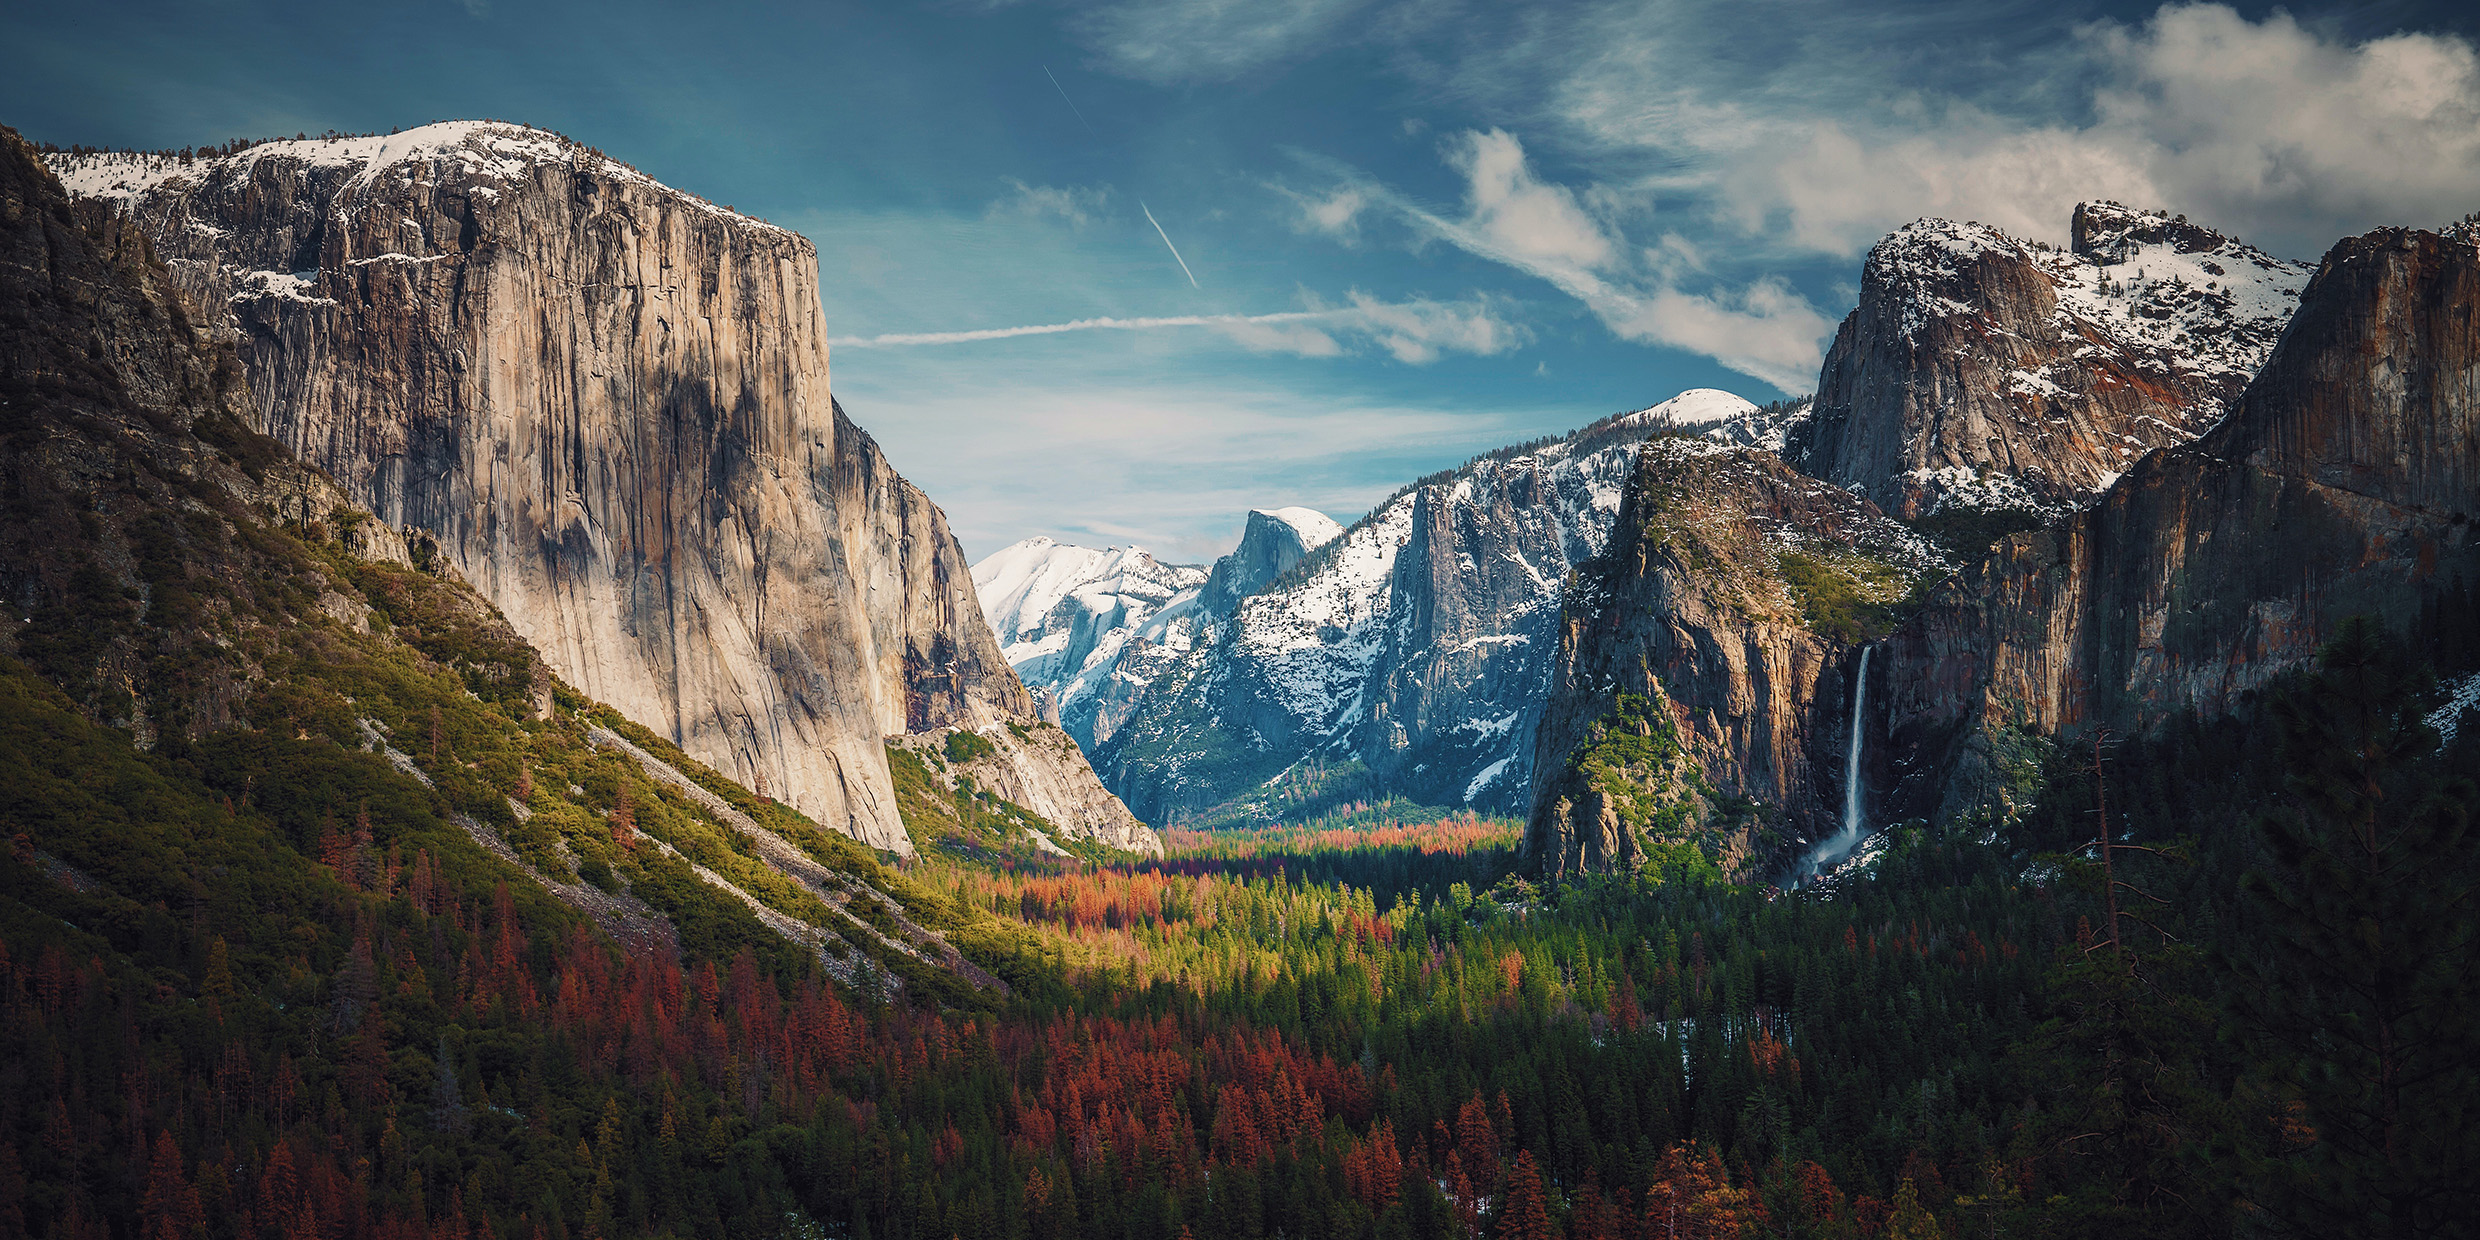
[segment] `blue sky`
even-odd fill
[[[149,148],[484,116],[542,125],[596,145],[670,183],[804,232],[817,243],[838,398],[947,511],[973,557],[1033,533],[1199,561],[1229,547],[1246,508],[1305,503],[1347,520],[1405,481],[1481,450],[1712,385],[1760,400],[1807,391],[1872,240],[1904,220],[1937,213],[2060,241],[2078,198],[2109,197],[2182,211],[2288,256],[2313,257],[2336,237],[2386,223],[2432,225],[2480,208],[2480,20],[2465,5],[2175,6],[1993,1],[1894,5],[1618,0],[1517,6],[1490,0],[1183,0],[1173,3],[732,4],[688,7],[483,0],[353,5],[207,0],[201,4],[10,5],[0,120],[39,140]],[[1119,324],[1031,334],[1006,331],[1097,320]]]

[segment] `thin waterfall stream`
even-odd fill
[[[1795,886],[1846,860],[1868,835],[1862,774],[1867,674],[1873,648],[1863,646],[1857,671],[1847,750],[1844,806],[1840,830],[1816,846],[1795,868],[1792,876]]]

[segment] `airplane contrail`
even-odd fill
[[[1284,312],[1256,315],[1208,315],[1135,318],[1098,317],[1061,323],[934,333],[894,333],[868,337],[830,338],[830,347],[860,348],[967,343],[1020,337],[1094,330],[1135,330],[1159,328],[1295,322],[1336,318],[1357,313],[1355,309]]]
[[[1082,115],[1081,111],[1073,102],[1055,76],[1044,63],[1042,67],[1046,75],[1052,82],[1055,88],[1082,126],[1086,128],[1090,136],[1098,138],[1098,134]]]
[[[1150,208],[1140,199],[1141,210],[1163,240],[1194,288],[1200,288],[1193,274],[1159,223],[1150,213]]]

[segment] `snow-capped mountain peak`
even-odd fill
[[[2262,364],[2291,318],[2312,266],[2280,259],[2178,216],[2092,201],[2076,208],[2069,249],[2012,237],[1986,224],[1931,218],[1901,226],[1872,249],[1864,267],[1860,303],[1840,328],[1820,379],[1813,416],[1793,432],[1781,455],[1809,473],[1861,492],[1898,515],[1924,517],[1950,502],[2060,512],[2090,500],[2152,449],[2184,444],[2212,427]]]
[[[1340,536],[1344,527],[1320,511],[1304,507],[1291,506],[1269,510],[1252,510],[1253,515],[1260,514],[1281,522],[1296,532],[1304,548],[1312,550]]]

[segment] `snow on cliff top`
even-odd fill
[[[1906,336],[1914,337],[1932,319],[1980,315],[1983,307],[1948,295],[1970,264],[1992,253],[2027,262],[2049,277],[2056,292],[2059,323],[2071,332],[2080,324],[2132,354],[2151,357],[2170,368],[2243,382],[2259,368],[2294,311],[2314,265],[2279,258],[2179,216],[2096,201],[2079,206],[2076,246],[2066,250],[2017,239],[1989,225],[1928,217],[1900,227],[1873,247],[1866,262],[1866,279],[1899,293]],[[2046,377],[2032,375],[2023,382],[2036,388]]]
[[[1650,408],[1628,415],[1623,421],[1629,425],[1665,426],[1679,430],[1701,432],[1743,419],[1759,411],[1755,404],[1735,394],[1717,389],[1700,388],[1687,390]]]
[[[1343,526],[1317,510],[1296,506],[1277,509],[1253,509],[1290,527],[1297,533],[1304,549],[1313,550],[1341,536],[1344,531]]]
[[[128,204],[158,188],[203,180],[219,170],[244,174],[262,160],[290,160],[315,168],[357,168],[352,187],[372,185],[383,173],[400,168],[409,180],[418,167],[451,165],[501,183],[523,179],[534,166],[562,162],[608,178],[640,184],[694,204],[711,214],[790,235],[795,234],[681,191],[556,133],[527,126],[493,121],[451,121],[434,123],[388,135],[265,141],[229,155],[209,155],[191,159],[141,152],[109,152],[88,155],[52,154],[46,162],[73,197],[108,199]]]

